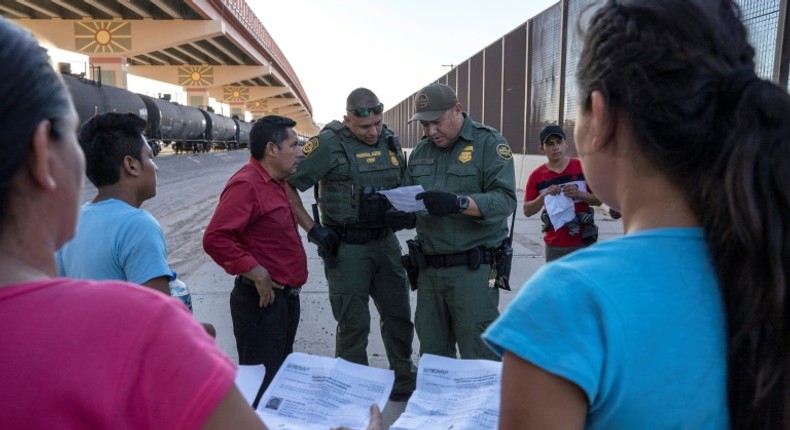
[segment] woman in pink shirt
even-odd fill
[[[9,428],[109,428],[120,429],[171,428],[265,428],[234,385],[235,366],[198,324],[178,302],[133,284],[56,278],[55,251],[74,235],[83,186],[85,162],[75,134],[79,121],[68,93],[50,64],[47,54],[32,36],[11,22],[0,18],[0,114],[0,280],[0,324],[5,328],[0,343],[0,381],[0,422]]]
[[[55,251],[74,235],[82,192],[85,162],[75,134],[79,121],[68,92],[50,64],[46,52],[28,32],[0,16],[0,132],[0,324],[4,332],[0,340],[0,422],[4,428],[117,429],[261,429],[266,428],[234,385],[235,366],[179,302],[134,284],[56,278]]]

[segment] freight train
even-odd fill
[[[165,100],[131,92],[127,90],[99,83],[76,76],[64,74],[63,77],[72,96],[81,123],[100,113],[112,112],[133,113],[146,120],[147,124],[144,134],[156,156],[163,146],[171,145],[176,153],[187,152],[195,153],[207,152],[213,148],[222,149],[247,148],[252,124],[234,117],[228,117],[215,113],[211,108],[203,109],[183,105]]]

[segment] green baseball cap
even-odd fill
[[[448,110],[454,107],[458,102],[457,97],[453,89],[449,86],[443,84],[433,83],[421,89],[417,94],[415,98],[416,112],[408,122],[419,121],[436,121]]]

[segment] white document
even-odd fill
[[[407,405],[405,410],[389,430],[446,429],[460,430],[464,429],[475,430],[496,429],[498,425],[502,363],[497,361],[454,359],[425,354],[420,359],[417,380],[417,386]]]
[[[366,429],[370,418],[370,405],[376,403],[382,411],[385,407],[394,383],[394,371],[386,369],[382,369],[351,363],[342,359],[317,356],[295,352],[288,356],[261,399],[256,412],[270,429],[318,429],[325,430],[331,427],[344,426],[353,429]]]
[[[550,219],[555,230],[559,229],[568,222],[574,219],[576,215],[574,203],[572,199],[561,193],[557,195],[546,195],[544,199],[544,203]]]
[[[378,193],[382,194],[388,199],[395,209],[405,212],[415,212],[421,210],[425,210],[425,206],[422,200],[416,200],[415,196],[424,191],[423,187],[419,185],[412,186],[400,187],[387,190],[378,191]]]
[[[262,384],[265,374],[265,366],[261,364],[257,365],[239,365],[236,372],[235,384],[249,405],[251,406]]]

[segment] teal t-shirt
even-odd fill
[[[702,230],[694,227],[645,231],[602,242],[544,266],[524,285],[516,298],[482,337],[500,354],[506,350],[553,374],[558,375],[576,384],[586,393],[588,400],[587,429],[725,429],[729,426],[726,387],[726,333],[724,307]]]
[[[120,280],[141,284],[155,278],[172,275],[167,260],[167,250],[164,235],[160,225],[150,213],[115,199],[109,199],[96,203],[87,203],[82,206],[75,237],[60,250],[57,255],[60,275],[78,279],[111,280]]]

